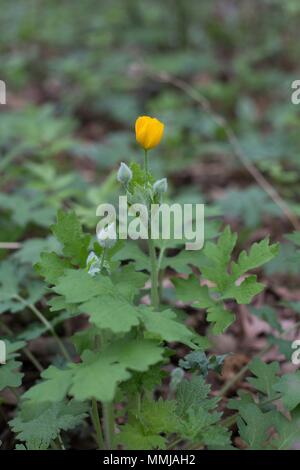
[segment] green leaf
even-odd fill
[[[15,388],[20,386],[22,382],[22,378],[24,374],[19,372],[19,370],[22,364],[21,362],[13,360],[9,360],[6,364],[0,365],[0,391],[6,388],[7,387]]]
[[[236,244],[237,239],[237,235],[232,233],[230,228],[228,225],[224,230],[216,243],[210,242],[206,242],[204,249],[204,255],[210,262],[210,264],[201,267],[202,274],[208,279],[216,283],[218,287],[221,291],[226,288],[228,282],[229,276],[227,271],[227,267],[230,261],[232,252]]]
[[[110,292],[114,292],[113,286],[109,278],[101,275],[92,278],[85,270],[69,270],[66,270],[65,274],[59,279],[56,285],[53,289],[55,292],[65,297],[66,302],[73,304],[87,301],[94,297],[106,294]]]
[[[279,413],[277,413],[274,419],[274,425],[278,434],[271,440],[270,444],[271,448],[274,448],[278,450],[287,450],[292,449],[294,444],[298,444],[300,437],[300,420],[299,409],[297,409],[291,414],[291,418],[289,419]]]
[[[85,352],[82,357],[83,362],[75,366],[70,392],[77,400],[82,401],[95,397],[97,399],[104,402],[109,402],[113,400],[116,390],[117,384],[130,378],[129,370],[141,371],[145,371],[152,365],[162,360],[163,349],[158,346],[155,342],[144,340],[128,341],[124,340],[109,347],[100,353]]]
[[[150,272],[150,264],[149,257],[144,254],[141,250],[138,245],[131,242],[127,242],[123,248],[116,252],[116,254],[112,257],[114,261],[115,260],[122,261],[129,260],[133,260],[135,265],[136,270],[143,270],[145,269]]]
[[[72,379],[72,384],[70,390],[70,394],[74,396],[76,400],[83,401],[92,399],[94,397],[98,400],[105,402],[109,402],[113,400],[118,383],[125,381],[130,378],[130,374],[127,370],[126,366],[121,362],[118,356],[111,357],[108,350],[101,354],[101,355],[85,351],[82,356],[82,363],[77,366]]]
[[[111,277],[112,283],[116,286],[119,293],[131,303],[134,299],[134,298],[138,293],[140,289],[144,287],[145,284],[149,277],[147,274],[141,272],[137,272],[132,262],[126,266],[122,267],[120,270],[113,272]]]
[[[165,438],[159,435],[147,433],[145,436],[142,426],[140,423],[137,422],[133,424],[126,424],[122,427],[121,431],[115,438],[115,443],[124,446],[128,450],[141,450],[162,449],[166,449],[165,442]]]
[[[161,269],[166,269],[164,268],[170,267],[174,270],[180,273],[188,274],[192,273],[191,265],[197,266],[201,266],[201,261],[205,256],[200,252],[191,251],[187,250],[181,250],[180,253],[175,256],[162,258],[164,259],[161,265]]]
[[[135,186],[139,186],[143,187],[147,181],[147,174],[146,176],[145,171],[141,166],[141,165],[135,162],[130,163],[130,168],[132,172],[132,178],[129,184],[129,190],[132,194],[135,190]]]
[[[231,433],[223,425],[219,424],[214,424],[216,425],[206,428],[201,437],[203,442],[208,448],[208,450],[235,450],[231,443]]]
[[[19,293],[19,285],[23,280],[26,273],[25,273],[24,269],[18,269],[17,265],[9,260],[5,260],[0,262],[0,301],[6,301],[11,299]]]
[[[208,430],[214,425],[220,421],[221,413],[211,413],[204,408],[198,407],[200,408],[196,408],[188,410],[184,418],[185,419],[180,420],[179,433],[187,439],[191,441],[199,440],[202,443],[206,443],[206,438]]]
[[[23,242],[21,247],[14,255],[14,259],[16,259],[23,264],[27,263],[33,265],[34,265],[38,262],[42,252],[58,252],[60,247],[58,241],[52,236],[46,238],[30,238]]]
[[[164,400],[160,398],[160,399],[156,401],[152,400],[146,400],[142,402],[140,419],[142,423],[145,423],[146,427],[149,429],[151,434],[168,433],[172,433],[176,430],[176,426],[177,418],[175,414],[176,404],[175,400]]]
[[[209,398],[210,385],[206,384],[203,376],[194,376],[190,381],[184,380],[179,383],[176,394],[177,404],[177,417],[178,415],[177,431],[182,437],[191,441],[195,441],[204,445],[226,447],[230,445],[230,436],[225,427],[220,426],[220,419],[222,414],[216,410],[219,399],[218,397],[213,398]]]
[[[178,416],[183,416],[190,409],[198,408],[202,407],[206,409],[210,409],[214,408],[219,400],[218,398],[209,399],[208,397],[210,390],[210,385],[206,383],[202,376],[193,376],[191,380],[184,380],[180,382],[177,388],[176,396],[177,402],[177,412]]]
[[[190,303],[197,302],[197,306],[200,308],[206,308],[214,305],[214,301],[209,294],[209,290],[207,286],[201,286],[199,281],[195,275],[191,275],[188,279],[176,278],[172,278],[172,283],[174,284],[176,291],[176,297],[183,302]]]
[[[247,404],[240,408],[240,415],[237,420],[240,436],[243,439],[250,449],[260,449],[265,448],[268,437],[268,431],[273,424],[274,416],[274,412],[272,411],[265,413],[262,412],[257,405],[253,404]]]
[[[232,324],[235,319],[235,315],[230,311],[225,308],[222,304],[217,304],[207,309],[207,320],[213,324],[212,330],[213,334],[217,335],[222,333]]]
[[[56,237],[63,246],[63,254],[68,258],[70,258],[72,264],[84,267],[86,262],[90,240],[90,235],[84,234],[80,223],[74,212],[70,212],[66,213],[62,211],[59,211],[57,217],[57,222],[52,227],[53,232]]]
[[[264,264],[272,259],[278,252],[278,245],[269,245],[268,238],[252,245],[248,254],[244,251],[240,254],[237,262],[231,262],[231,255],[237,240],[236,234],[232,234],[230,228],[226,228],[216,243],[209,242],[205,244],[204,253],[209,262],[200,267],[201,271],[205,278],[215,283],[217,288],[215,290],[219,291],[223,299],[234,298],[237,302],[242,304],[250,302],[254,296],[260,292],[264,286],[256,281],[256,276],[253,275],[246,278],[240,285],[236,285],[236,281],[249,270],[254,269]]]
[[[62,430],[66,431],[72,429],[80,424],[86,416],[87,407],[86,404],[78,403],[74,401],[69,402],[47,403],[37,403],[24,401],[18,413],[17,417],[10,421],[11,430],[17,434],[17,439],[26,443],[27,447],[38,449],[47,449],[53,439],[57,437]]]
[[[239,286],[234,284],[229,287],[225,291],[222,297],[224,299],[228,299],[232,298],[236,300],[238,304],[249,304],[254,296],[261,292],[265,287],[263,284],[256,282],[257,276],[255,275],[251,275],[244,280]]]
[[[207,375],[209,370],[214,370],[218,373],[220,373],[225,359],[228,355],[211,355],[209,358],[204,351],[193,351],[185,356],[184,358],[179,360],[179,366],[187,370],[200,370],[200,372],[205,378]]]
[[[239,256],[238,261],[232,263],[232,273],[234,278],[237,279],[243,274],[250,270],[252,270],[267,263],[277,255],[279,251],[279,243],[271,245],[269,243],[269,239],[264,239],[258,243],[254,243],[251,247],[249,253],[245,251],[241,252]]]
[[[248,378],[248,382],[259,391],[266,395],[268,399],[272,399],[276,397],[276,393],[274,393],[274,386],[278,381],[279,364],[276,361],[270,364],[266,364],[258,358],[254,358],[249,365],[249,370],[257,376],[254,378]]]
[[[129,416],[129,422],[123,426],[121,426],[121,431],[116,439],[117,443],[122,444],[128,449],[140,449],[142,444],[144,449],[154,449],[156,448],[165,449],[165,442],[166,438],[161,436],[162,433],[167,434],[173,433],[176,431],[177,421],[178,421],[175,413],[176,403],[174,400],[164,400],[160,399],[156,401],[148,399],[142,402],[140,409],[137,413],[131,414]]]
[[[17,351],[24,347],[25,343],[22,341],[11,342],[5,339],[6,353],[6,364],[0,364],[0,391],[8,387],[15,388],[21,385],[24,374],[19,371],[22,365],[22,363],[15,359],[20,355]]]
[[[71,266],[68,260],[60,258],[55,252],[49,253],[45,252],[41,253],[40,260],[35,266],[38,273],[45,278],[46,281],[50,284],[55,284],[59,278],[63,275],[65,270]]]
[[[277,383],[273,384],[273,390],[282,393],[282,400],[287,409],[290,411],[294,410],[300,403],[300,392],[299,394],[300,386],[300,370],[290,374],[286,374],[281,377]]]
[[[80,306],[80,310],[84,313],[87,313],[90,317],[90,321],[96,326],[101,329],[108,329],[115,333],[125,333],[130,331],[132,327],[139,325],[139,313],[138,309],[130,304],[124,299],[124,300],[110,294],[111,295],[104,295],[96,297]]]
[[[217,243],[209,242],[205,245],[204,253],[207,258],[224,267],[226,267],[230,260],[232,252],[236,244],[237,239],[237,235],[231,232],[230,226],[226,226],[226,227],[218,239]]]
[[[180,342],[189,346],[195,349],[195,345],[193,341],[197,335],[191,331],[183,324],[176,319],[176,314],[170,310],[165,310],[160,312],[156,312],[149,308],[141,306],[140,309],[140,316],[142,320],[147,331],[156,335],[162,339],[169,342]]]
[[[67,302],[66,301],[64,297],[60,296],[54,296],[48,300],[48,304],[50,307],[50,311],[52,312],[56,312],[65,309],[67,309],[70,316],[78,314],[78,305],[76,304],[71,304]]]
[[[52,365],[41,373],[41,377],[45,380],[31,387],[28,391],[23,394],[23,398],[30,400],[36,403],[48,402],[57,402],[62,401],[67,394],[69,388],[71,384],[73,369],[59,369]]]
[[[253,404],[254,400],[252,394],[243,390],[238,390],[237,392],[238,398],[230,399],[228,402],[228,409],[239,410],[249,404]]]
[[[19,226],[24,227],[31,222],[39,226],[46,227],[54,220],[55,213],[55,209],[47,204],[46,194],[33,190],[27,190],[21,189],[19,194],[6,194],[0,193],[0,208],[12,211],[11,212],[11,219]]]

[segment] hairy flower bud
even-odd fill
[[[98,256],[92,251],[91,251],[88,256],[86,261],[86,265],[88,272],[92,277],[99,273],[100,271],[100,260]]]
[[[160,195],[166,192],[167,192],[168,186],[167,180],[168,179],[164,178],[157,181],[153,184],[153,187],[154,193]]]
[[[108,248],[108,249],[112,248],[115,244],[117,239],[116,228],[115,222],[112,223],[106,227],[101,229],[97,234],[98,243],[104,248]]]
[[[121,183],[125,185],[126,185],[131,181],[132,177],[132,172],[131,170],[125,163],[121,162],[117,175],[117,180]]]

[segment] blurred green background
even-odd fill
[[[21,250],[14,255],[19,261],[32,263],[38,258],[40,250],[54,241],[47,237],[58,207],[74,207],[88,228],[95,229],[95,207],[116,197],[115,171],[120,161],[139,160],[142,156],[135,142],[134,121],[139,114],[150,114],[161,119],[167,125],[163,144],[151,153],[151,166],[157,177],[168,176],[174,198],[191,201],[198,200],[208,203],[208,215],[223,217],[237,227],[246,240],[255,237],[256,230],[280,239],[291,228],[278,208],[237,159],[223,129],[189,96],[171,81],[180,79],[209,100],[214,111],[226,118],[247,157],[264,175],[285,199],[291,210],[299,214],[300,123],[298,107],[291,104],[291,82],[300,77],[299,62],[299,33],[300,5],[297,0],[215,0],[211,1],[183,0],[100,0],[73,1],[43,0],[1,0],[0,37],[1,62],[0,77],[7,84],[7,106],[0,106],[0,242],[26,241]],[[285,241],[279,262],[269,270],[298,272],[297,263],[292,264],[295,248],[292,243]],[[161,78],[167,72],[170,79],[166,84]],[[7,252],[0,250],[0,256],[5,257]]]

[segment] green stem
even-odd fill
[[[24,353],[31,362],[40,373],[43,372],[44,368],[43,367],[39,361],[31,352],[28,348],[24,348],[23,351]]]
[[[158,272],[157,259],[156,255],[155,248],[153,241],[151,238],[151,234],[149,232],[148,244],[150,257],[151,273],[151,303],[153,307],[157,310],[159,306],[159,296],[158,285],[159,287],[158,278]]]
[[[102,271],[104,264],[106,253],[106,248],[103,248],[102,255],[101,254],[100,268],[100,272]]]
[[[157,262],[157,258],[153,241],[151,238],[151,219],[147,221],[149,225],[148,228],[148,243],[150,259],[151,269],[151,303],[154,308],[158,310],[159,304],[159,295],[158,288],[159,284],[158,279],[158,274],[159,272]],[[145,148],[144,155],[144,166],[146,177],[146,181],[145,188],[147,185],[149,177],[148,170],[148,153]]]
[[[104,424],[104,429],[105,439],[106,449],[109,450],[113,450],[114,446],[113,444],[114,438],[114,415],[113,404],[114,403],[111,402],[107,403],[103,403],[102,405]]]
[[[148,181],[148,152],[145,148],[144,153],[144,166],[146,177],[147,183]]]
[[[72,362],[72,360],[68,352],[59,338],[50,322],[46,319],[44,315],[32,304],[27,302],[24,298],[18,295],[13,296],[25,306],[30,309],[41,322],[51,333],[56,341],[58,346],[66,360]]]
[[[97,440],[99,449],[113,450],[114,424],[114,420],[113,403],[102,403],[102,412],[103,420],[104,438],[102,432],[97,403],[96,399],[92,399],[92,413],[93,421],[96,432]],[[105,346],[105,341],[103,336],[100,333],[95,336],[95,350],[98,354],[101,348],[103,349]],[[104,247],[102,254],[100,269],[101,271],[102,269],[105,258],[105,249]]]
[[[166,248],[167,247],[163,246],[160,251],[160,253],[158,259],[157,267],[158,271],[161,269],[161,265],[163,260]]]
[[[99,449],[100,450],[104,450],[105,448],[103,436],[99,414],[98,406],[97,401],[94,397],[92,400],[92,419],[94,427],[96,432],[97,442]]]

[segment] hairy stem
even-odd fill
[[[157,258],[153,241],[151,237],[151,217],[149,217],[148,222],[148,245],[150,258],[151,276],[151,305],[155,308],[153,309],[158,309],[159,305],[159,278],[158,280],[159,272]],[[146,177],[146,182],[145,187],[147,187],[149,177],[148,166],[148,154],[146,149],[144,155],[144,166]]]
[[[29,360],[40,373],[43,372],[44,368],[43,367],[37,358],[31,352],[28,348],[24,348],[23,351],[25,355],[26,355]]]
[[[99,414],[97,401],[94,397],[92,400],[92,419],[93,423],[96,433],[97,442],[99,450],[104,450],[105,448],[103,436]]]
[[[104,429],[105,439],[106,449],[109,450],[113,450],[114,446],[114,415],[113,404],[114,403],[111,402],[107,403],[103,403],[102,406],[104,422]]]
[[[149,233],[148,243],[150,259],[151,269],[151,303],[153,307],[157,310],[159,306],[159,294],[158,287],[159,289],[158,275],[159,271],[158,270],[157,259],[154,244],[150,234]]]
[[[106,248],[103,248],[102,255],[101,254],[100,268],[100,272],[102,271],[104,264],[106,253]]]
[[[147,182],[148,180],[148,152],[146,149],[144,152],[144,166],[146,177]]]

